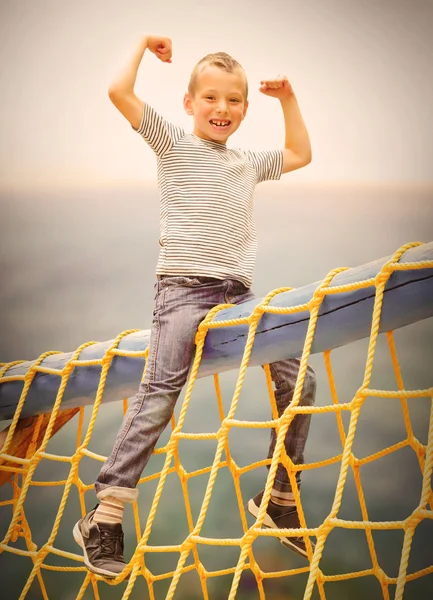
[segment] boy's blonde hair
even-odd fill
[[[224,52],[218,52],[209,54],[202,58],[195,66],[191,74],[188,89],[189,94],[193,97],[195,94],[199,75],[205,66],[215,66],[229,73],[233,73],[238,70],[243,74],[245,81],[245,99],[247,99],[248,93],[248,84],[245,72],[241,64],[228,54]]]

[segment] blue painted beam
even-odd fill
[[[374,285],[366,288],[326,296],[321,306],[311,353],[317,353],[336,348],[369,336],[374,302],[375,289]],[[426,267],[394,272],[386,284],[380,327],[381,332],[390,331],[433,316],[433,268]],[[309,311],[286,315],[264,314],[259,322],[250,362],[254,366],[301,355],[309,319]],[[211,329],[207,336],[201,365],[198,376],[202,377],[239,367],[247,338],[248,326],[243,325]],[[145,359],[115,356],[106,381],[103,402],[110,402],[133,396],[138,388],[144,368]],[[77,367],[73,372],[66,388],[61,409],[93,404],[101,369],[97,367]],[[21,417],[50,412],[60,383],[60,377],[39,372],[32,382]],[[338,273],[332,281],[331,287],[367,280],[376,276],[390,257],[386,257],[362,266]],[[0,419],[12,419],[23,386],[23,382],[5,382],[0,380]],[[320,281],[279,295],[271,299],[270,306],[287,307],[305,304],[311,299]],[[149,342],[150,330],[128,334],[120,341],[119,350],[144,351]],[[409,249],[401,258],[400,263],[433,261],[433,242]],[[222,311],[215,317],[216,321],[249,316],[260,298]],[[101,359],[112,344],[110,340],[87,347],[81,353],[80,360]],[[44,367],[60,369],[72,358],[73,352],[47,357],[42,363]],[[27,362],[10,368],[4,376],[23,375],[33,362]]]

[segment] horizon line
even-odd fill
[[[50,185],[46,186],[32,184],[30,181],[28,185],[19,184],[17,185],[6,185],[0,186],[0,194],[10,193],[31,192],[36,193],[42,191],[49,193],[75,191],[93,190],[98,189],[102,191],[107,190],[122,189],[132,190],[153,188],[156,192],[158,189],[156,177],[151,179],[131,180],[91,181],[82,181],[54,182]],[[281,179],[276,181],[262,182],[272,186],[296,188],[339,187],[364,187],[409,188],[426,189],[433,188],[433,180],[365,180],[351,179],[297,180]]]

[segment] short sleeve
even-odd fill
[[[175,143],[185,135],[184,129],[174,125],[159,115],[152,107],[145,103],[143,108],[143,112],[140,126],[136,129],[137,133],[141,135],[158,157],[162,158],[172,148]]]
[[[255,169],[257,174],[257,183],[263,182],[269,180],[278,180],[281,178],[283,166],[283,150],[271,150],[269,151],[263,151],[257,152],[247,151],[248,160],[251,162]]]

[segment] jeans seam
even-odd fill
[[[152,364],[152,371],[147,379],[146,388],[146,392],[148,394],[149,382],[154,380],[156,365],[157,356],[159,347],[160,337],[160,327],[159,312],[157,312],[155,316],[156,321],[157,325],[156,327],[157,335],[154,347],[153,359]],[[165,288],[163,288],[161,295],[161,308],[162,310],[165,306],[164,302],[165,298]]]

